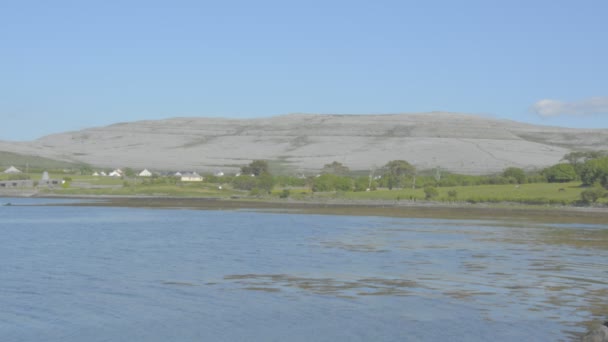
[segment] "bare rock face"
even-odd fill
[[[604,324],[598,327],[591,330],[583,337],[582,342],[608,342],[608,322],[605,322]]]
[[[511,166],[531,169],[544,167],[557,163],[570,150],[593,149],[608,149],[608,130],[572,129],[530,125],[469,115],[433,112],[421,114],[367,115],[319,115],[295,114],[266,118],[248,119],[200,118],[176,118],[164,120],[123,123],[47,136],[31,142],[0,142],[0,150],[109,167],[155,168],[168,170],[193,169],[205,171],[234,169],[255,159],[274,160],[295,171],[315,172],[333,161],[339,161],[354,170],[363,170],[384,165],[390,160],[401,159],[409,161],[420,169],[437,168],[467,174],[479,174],[497,172]]]

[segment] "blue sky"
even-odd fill
[[[336,113],[347,114],[445,111],[479,114],[539,124],[608,129],[608,1],[588,1],[315,1],[153,1],[57,1],[0,0],[0,140],[29,140],[48,134],[119,122],[185,116],[259,117],[291,113]]]

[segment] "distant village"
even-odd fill
[[[12,179],[0,181],[0,189],[19,188],[32,188],[36,186],[43,187],[50,187],[57,186],[63,183],[63,180],[53,179],[50,178],[48,172],[44,171],[41,176],[40,180],[36,181],[29,179]],[[22,171],[13,166],[11,166],[2,173],[10,175],[18,175],[23,173]]]
[[[66,180],[58,179],[51,179],[46,171],[43,172],[40,180],[29,179],[24,172],[14,166],[10,166],[1,173],[6,175],[13,176],[7,180],[0,180],[0,189],[21,188],[46,187],[52,187],[64,184]],[[202,182],[205,177],[194,171],[186,171],[164,172],[153,173],[147,169],[144,169],[139,172],[131,175],[138,177],[175,177],[184,182]],[[126,172],[120,168],[116,168],[109,172],[103,171],[93,171],[91,176],[96,177],[106,177],[123,178],[127,177]],[[222,171],[214,172],[214,176],[219,177],[225,176]],[[241,176],[238,172],[235,176]],[[18,176],[23,174],[23,178]]]
[[[163,173],[153,173],[147,169],[145,169],[140,172],[135,174],[139,177],[151,177],[155,175],[162,176],[166,176],[179,177],[181,181],[188,182],[202,182],[205,178],[196,172],[192,171],[182,171]],[[99,177],[117,177],[121,178],[126,176],[125,172],[121,169],[118,168],[108,173],[101,171],[96,171],[92,173],[92,176]],[[223,172],[219,172],[214,175],[219,176],[224,176]]]

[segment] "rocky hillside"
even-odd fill
[[[28,154],[67,161],[83,162],[104,167],[126,167],[171,170],[193,169],[202,171],[231,170],[256,158],[279,161],[295,171],[313,172],[336,159],[356,171],[383,165],[389,160],[406,159],[421,169],[439,167],[456,172],[475,174],[497,172],[509,166],[528,168],[540,168],[558,162],[563,155],[574,149],[608,149],[608,130],[572,129],[531,125],[468,115],[435,112],[422,114],[371,115],[318,115],[296,114],[256,119],[182,118],[124,123],[47,136],[31,142],[0,142],[0,151]]]

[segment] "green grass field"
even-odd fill
[[[139,177],[124,179],[116,177],[106,177],[86,175],[69,174],[53,172],[48,175],[52,179],[58,179],[60,180],[67,179],[71,180],[64,186],[57,186],[53,188],[40,188],[39,191],[49,194],[80,195],[142,195],[186,197],[227,197],[235,195],[244,195],[245,193],[232,190],[230,186],[223,186],[223,190],[219,190],[217,184],[202,183],[196,182],[190,183],[176,182],[170,182],[158,184],[153,184],[151,179]],[[40,181],[43,172],[29,173],[29,178],[35,181]],[[4,180],[9,179],[10,175],[0,173],[0,180]]]
[[[580,199],[580,193],[585,189],[581,187],[581,182],[571,182],[569,183],[541,183],[525,184],[518,186],[510,184],[506,185],[488,185],[445,187],[437,188],[439,196],[433,200],[445,202],[450,201],[479,203],[484,202],[494,203],[503,202],[510,202],[536,204],[570,204]],[[412,199],[421,200],[425,200],[425,194],[422,188],[416,189],[402,189],[396,190],[380,189],[375,191],[365,192],[349,192],[337,193],[341,198],[357,200],[408,200]],[[454,190],[457,194],[455,200],[449,198],[448,192]],[[327,193],[325,196],[336,196],[336,193]],[[324,196],[323,193],[318,196]]]
[[[202,183],[186,183],[178,182],[174,184],[150,184],[151,180],[144,178],[131,178],[126,180],[112,177],[99,177],[87,175],[72,175],[60,173],[51,173],[50,177],[55,179],[72,178],[69,186],[42,190],[49,193],[76,195],[144,195],[184,197],[228,197],[236,195],[240,197],[246,197],[249,192],[233,190],[229,185],[224,185],[222,190],[217,189],[218,184]],[[573,204],[579,201],[581,193],[584,189],[579,181],[568,183],[536,183],[517,185],[510,184],[504,185],[489,185],[442,187],[437,188],[438,196],[432,201],[447,202],[492,203],[510,202],[525,204],[544,204],[567,205]],[[401,201],[414,200],[418,201],[425,200],[424,189],[382,189],[366,192],[336,192],[312,193],[308,187],[290,188],[289,198],[305,200],[313,198],[338,198],[348,200],[380,200]],[[269,197],[278,198],[284,189],[277,186]],[[31,173],[31,180],[40,180],[42,173]],[[608,198],[599,199],[599,203],[608,203]],[[451,197],[447,194],[451,191],[455,191],[457,196]],[[6,179],[9,175],[0,174],[0,180]]]

